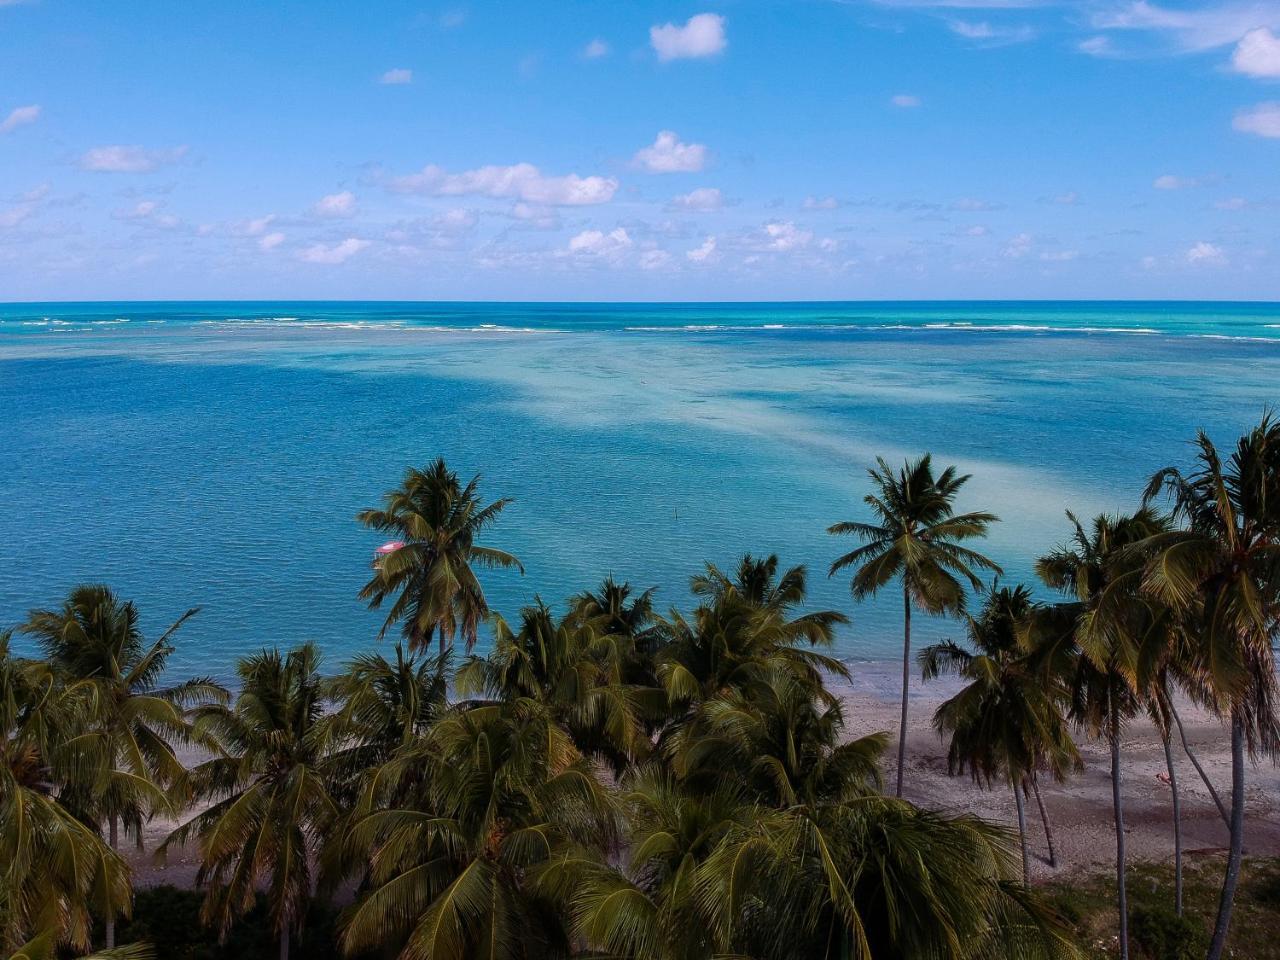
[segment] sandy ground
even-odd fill
[[[1034,800],[1026,807],[1033,879],[1043,879],[1114,869],[1115,837],[1111,802],[1110,757],[1104,742],[1079,740],[1085,770],[1064,784],[1041,782],[1041,792],[1053,827],[1058,866],[1051,870]],[[918,804],[943,811],[967,811],[1016,828],[1016,805],[1008,789],[983,790],[966,777],[947,776],[946,747],[929,723],[935,707],[957,689],[955,681],[941,680],[923,685],[914,676],[909,721],[904,795]],[[1150,723],[1144,720],[1131,723],[1124,736],[1122,781],[1128,856],[1131,861],[1172,859],[1173,847],[1170,786],[1161,779],[1166,769],[1162,743]],[[845,700],[847,733],[851,738],[878,731],[898,732],[900,669],[890,664],[857,665],[852,683],[834,686]],[[1183,846],[1188,855],[1225,850],[1228,833],[1201,779],[1176,742],[1174,756],[1182,804]],[[1268,759],[1247,769],[1246,853],[1259,856],[1280,856],[1280,770]],[[166,862],[158,862],[151,854],[175,824],[157,819],[145,829],[141,852],[125,841],[138,886],[194,885],[197,864],[190,850],[171,850]],[[1230,801],[1230,765],[1228,732],[1223,725],[1188,705],[1179,708],[1192,748],[1225,803]],[[896,739],[886,752],[885,783],[891,790],[896,774]],[[182,758],[190,764],[201,759],[195,755]]]

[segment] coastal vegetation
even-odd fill
[[[387,612],[381,633],[401,632],[392,651],[364,653],[329,673],[316,645],[265,649],[240,661],[230,690],[211,678],[171,681],[178,629],[195,609],[150,643],[140,634],[136,609],[103,586],[77,586],[59,608],[33,611],[17,628],[44,656],[19,657],[7,632],[0,641],[0,957],[144,957],[162,941],[173,956],[216,957],[253,930],[259,941],[234,955],[257,956],[266,937],[277,956],[518,959],[553,958],[1044,958],[1142,954],[1219,960],[1240,927],[1232,915],[1266,916],[1276,867],[1263,862],[1244,884],[1246,755],[1276,754],[1274,638],[1280,626],[1280,425],[1267,415],[1224,455],[1202,434],[1192,466],[1159,469],[1128,514],[1069,521],[1068,539],[1036,564],[1044,591],[998,581],[1000,566],[971,547],[998,518],[954,506],[968,478],[925,457],[894,470],[882,460],[870,473],[869,516],[830,527],[862,543],[832,563],[831,576],[849,570],[855,600],[899,585],[904,619],[903,721],[892,793],[882,783],[889,733],[849,737],[849,707],[832,687],[851,669],[830,652],[844,612],[809,609],[806,568],[751,554],[693,575],[686,604],[660,612],[653,595],[609,578],[556,606],[539,599],[509,620],[490,612],[480,581],[485,567],[520,567],[511,553],[482,544],[509,501],[488,502],[442,461],[415,470],[360,522],[391,535],[360,598]],[[1171,762],[1180,700],[1223,719],[1231,744],[1232,788],[1221,808],[1231,839],[1221,862],[1184,864],[1179,838],[1172,870],[1131,896],[1124,827],[1124,728],[1142,712],[1153,718]],[[1030,884],[1027,805],[1033,797],[1050,852],[1054,838],[1039,779],[1067,780],[1082,765],[1075,735],[1105,741],[1110,758],[1117,869],[1108,884],[1060,890]],[[948,741],[949,770],[1013,793],[1016,832],[969,814],[932,811],[901,798],[910,671],[958,676],[963,687],[937,709],[933,725]],[[158,853],[182,848],[199,859],[198,891],[135,891],[118,843],[157,817],[178,823]],[[965,636],[911,654],[911,611],[955,618]],[[1099,932],[1102,898],[1113,898],[1118,924]],[[485,656],[472,649],[485,623],[493,639]],[[1176,791],[1169,829],[1180,831]]]

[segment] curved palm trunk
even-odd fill
[[[1213,936],[1207,955],[1207,960],[1219,960],[1224,951],[1241,865],[1243,845],[1245,796],[1244,789],[1244,721],[1238,710],[1233,710],[1231,747],[1232,753],[1232,787],[1231,834],[1226,869]]]
[[[1026,822],[1024,802],[1025,780],[1021,784],[1011,781],[1016,804],[1022,863],[1022,867],[1024,887],[1029,886],[1029,863],[1026,833]]]
[[[1209,792],[1216,806],[1225,825],[1230,828],[1231,820],[1230,816],[1218,793],[1189,745],[1183,724],[1170,697],[1169,704],[1169,710],[1177,726],[1184,752],[1195,768]]]
[[[105,920],[105,948],[109,950],[114,948],[116,939],[115,919],[114,915],[109,915]],[[113,813],[109,818],[109,843],[113,851],[118,849],[118,819]]]
[[[1056,855],[1051,824],[1038,785],[1038,776],[1033,772],[1031,779],[1031,783],[1045,835],[1048,850],[1049,864],[1050,868],[1056,868]]]
[[[905,760],[905,744],[907,733],[908,703],[910,678],[911,614],[910,596],[908,588],[904,581],[903,591],[904,611],[904,645],[900,729],[896,786],[896,797],[902,798]]]
[[[1183,913],[1183,870],[1182,839],[1180,819],[1180,799],[1171,744],[1171,733],[1166,723],[1162,738],[1171,791],[1175,852],[1175,911],[1180,917]]]
[[[1113,699],[1109,705],[1111,714],[1109,735],[1111,756],[1113,807],[1116,837],[1116,860],[1117,900],[1119,919],[1119,939],[1121,960],[1128,960],[1129,954],[1126,876],[1126,857],[1123,812],[1121,798],[1120,737],[1118,712]]]

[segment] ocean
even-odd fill
[[[228,678],[237,656],[268,646],[316,640],[331,667],[376,643],[381,617],[356,600],[380,537],[353,519],[398,482],[405,468],[442,456],[465,478],[480,473],[483,496],[515,498],[485,542],[517,553],[526,571],[483,574],[492,607],[511,618],[538,594],[554,605],[610,574],[639,588],[657,587],[660,608],[692,606],[687,579],[708,560],[729,568],[742,553],[777,553],[783,564],[808,568],[812,604],[849,613],[836,652],[850,660],[883,661],[901,655],[900,599],[895,593],[855,606],[846,579],[826,577],[830,561],[853,544],[824,533],[833,521],[865,518],[866,470],[879,454],[895,464],[925,451],[972,474],[960,507],[993,510],[1002,519],[982,548],[1015,580],[1033,581],[1033,561],[1070,533],[1064,514],[1133,508],[1150,473],[1169,463],[1188,463],[1198,428],[1228,444],[1280,398],[1280,303],[816,303],[634,304],[150,302],[0,304],[0,629],[21,622],[29,609],[54,604],[77,582],[104,582],[137,602],[150,637],[192,605],[202,610],[180,633],[174,671]],[[918,642],[962,635],[959,622],[916,617]]]

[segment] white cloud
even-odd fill
[[[20,127],[37,122],[42,112],[42,108],[38,105],[29,105],[14,108],[0,124],[0,135],[7,134]]]
[[[1096,29],[1149,32],[1168,36],[1175,48],[1186,51],[1202,51],[1238,42],[1248,32],[1261,26],[1280,27],[1280,5],[1271,0],[1252,0],[1248,2],[1231,2],[1196,8],[1168,8],[1143,0],[1134,0],[1118,7],[1104,8],[1093,14],[1091,23]]]
[[[608,56],[611,51],[610,45],[601,38],[595,38],[586,44],[582,51],[582,56],[587,59],[598,59]]]
[[[265,233],[270,225],[276,220],[276,214],[269,214],[264,216],[246,221],[243,224],[242,231],[245,235],[252,236],[259,236]]]
[[[1065,250],[1061,251],[1048,251],[1040,253],[1040,260],[1046,262],[1068,262],[1076,260],[1079,256],[1079,251],[1075,250]]]
[[[349,190],[325,196],[315,203],[312,208],[312,213],[316,216],[327,218],[345,218],[353,216],[356,211],[356,198]]]
[[[1080,197],[1077,191],[1070,190],[1054,197],[1054,203],[1059,205],[1072,206],[1076,205],[1080,202]]]
[[[988,46],[1000,46],[1030,41],[1036,37],[1036,31],[1031,27],[1023,24],[1015,27],[994,25],[988,22],[974,22],[959,20],[951,20],[948,25],[952,32],[964,38],[982,43]]]
[[[1169,191],[1192,188],[1200,185],[1202,181],[1198,178],[1184,177],[1171,174],[1163,174],[1154,179],[1152,186],[1156,189]]]
[[[1232,58],[1232,67],[1236,72],[1259,78],[1280,78],[1280,37],[1264,26],[1249,31],[1243,36],[1234,50]]]
[[[532,164],[521,163],[510,166],[486,166],[452,175],[436,165],[428,165],[421,172],[391,179],[389,186],[393,191],[443,196],[479,195],[497,198],[512,198],[535,206],[571,206],[603,204],[612,199],[618,187],[617,179],[597,176],[580,177],[576,174],[561,176],[545,176]]]
[[[179,162],[187,153],[189,148],[185,145],[167,149],[152,150],[135,145],[111,145],[91,148],[80,157],[80,168],[90,171],[124,173],[149,173],[164,165]]]
[[[709,57],[720,53],[728,46],[725,34],[725,17],[716,14],[703,13],[692,16],[682,27],[669,22],[660,26],[656,25],[650,28],[650,41],[660,60],[668,61],[676,59]]]
[[[413,77],[413,70],[406,68],[394,68],[386,71],[379,79],[379,83],[385,85],[404,85],[412,83]]]
[[[1262,103],[1237,112],[1233,120],[1233,128],[1238,131],[1269,138],[1280,138],[1280,100]]]
[[[799,228],[791,221],[774,221],[765,224],[763,230],[765,237],[765,248],[777,252],[789,252],[805,248],[813,241],[813,233]]]
[[[840,202],[833,196],[820,197],[808,196],[803,203],[803,208],[810,210],[831,210],[836,209],[840,206]]]
[[[618,227],[608,233],[593,229],[580,232],[569,240],[567,251],[574,255],[611,261],[617,261],[629,251],[633,245],[632,239],[624,228]]]
[[[1091,56],[1100,57],[1106,57],[1114,55],[1115,51],[1109,37],[1099,35],[1088,38],[1077,44],[1077,49],[1081,52]]]
[[[908,94],[896,94],[890,98],[890,103],[896,107],[905,108],[912,108],[919,107],[922,101],[919,96]]]
[[[715,255],[717,247],[717,240],[715,236],[708,235],[704,240],[702,244],[698,247],[687,251],[685,255],[688,260],[695,263],[699,263],[707,261]]]
[[[656,270],[661,269],[669,264],[672,256],[666,251],[659,249],[653,249],[643,252],[638,259],[638,263],[641,269],[648,270]]]
[[[720,210],[724,204],[724,198],[719,188],[703,187],[672,198],[672,205],[683,209],[703,211],[713,211]]]
[[[974,225],[965,230],[965,235],[976,238],[986,236],[989,232],[989,228],[983,225]]]
[[[1233,197],[1217,201],[1213,204],[1216,209],[1227,211],[1237,211],[1249,208],[1250,204],[1246,198],[1240,197]]]
[[[707,160],[707,148],[701,144],[687,144],[680,142],[674,131],[662,130],[657,136],[653,144],[638,151],[632,161],[639,167],[651,173],[699,172],[703,169]]]
[[[1222,249],[1208,242],[1200,241],[1191,247],[1185,254],[1186,261],[1190,264],[1217,265],[1226,265],[1227,257]]]
[[[112,214],[114,219],[158,227],[162,229],[174,229],[182,225],[182,221],[175,215],[163,212],[163,205],[160,201],[145,199],[136,203],[133,207],[123,210],[119,210]]]
[[[1010,242],[1003,251],[1005,257],[1011,259],[1020,259],[1026,256],[1030,251],[1034,243],[1034,239],[1029,233],[1023,232],[1013,237]]]
[[[269,251],[274,249],[280,245],[285,239],[285,235],[281,232],[276,231],[262,236],[258,241],[258,247],[264,251]]]
[[[355,238],[348,238],[338,243],[327,246],[321,243],[315,244],[302,250],[298,255],[299,259],[305,262],[324,265],[336,265],[344,262],[368,247],[370,243],[366,240]]]

